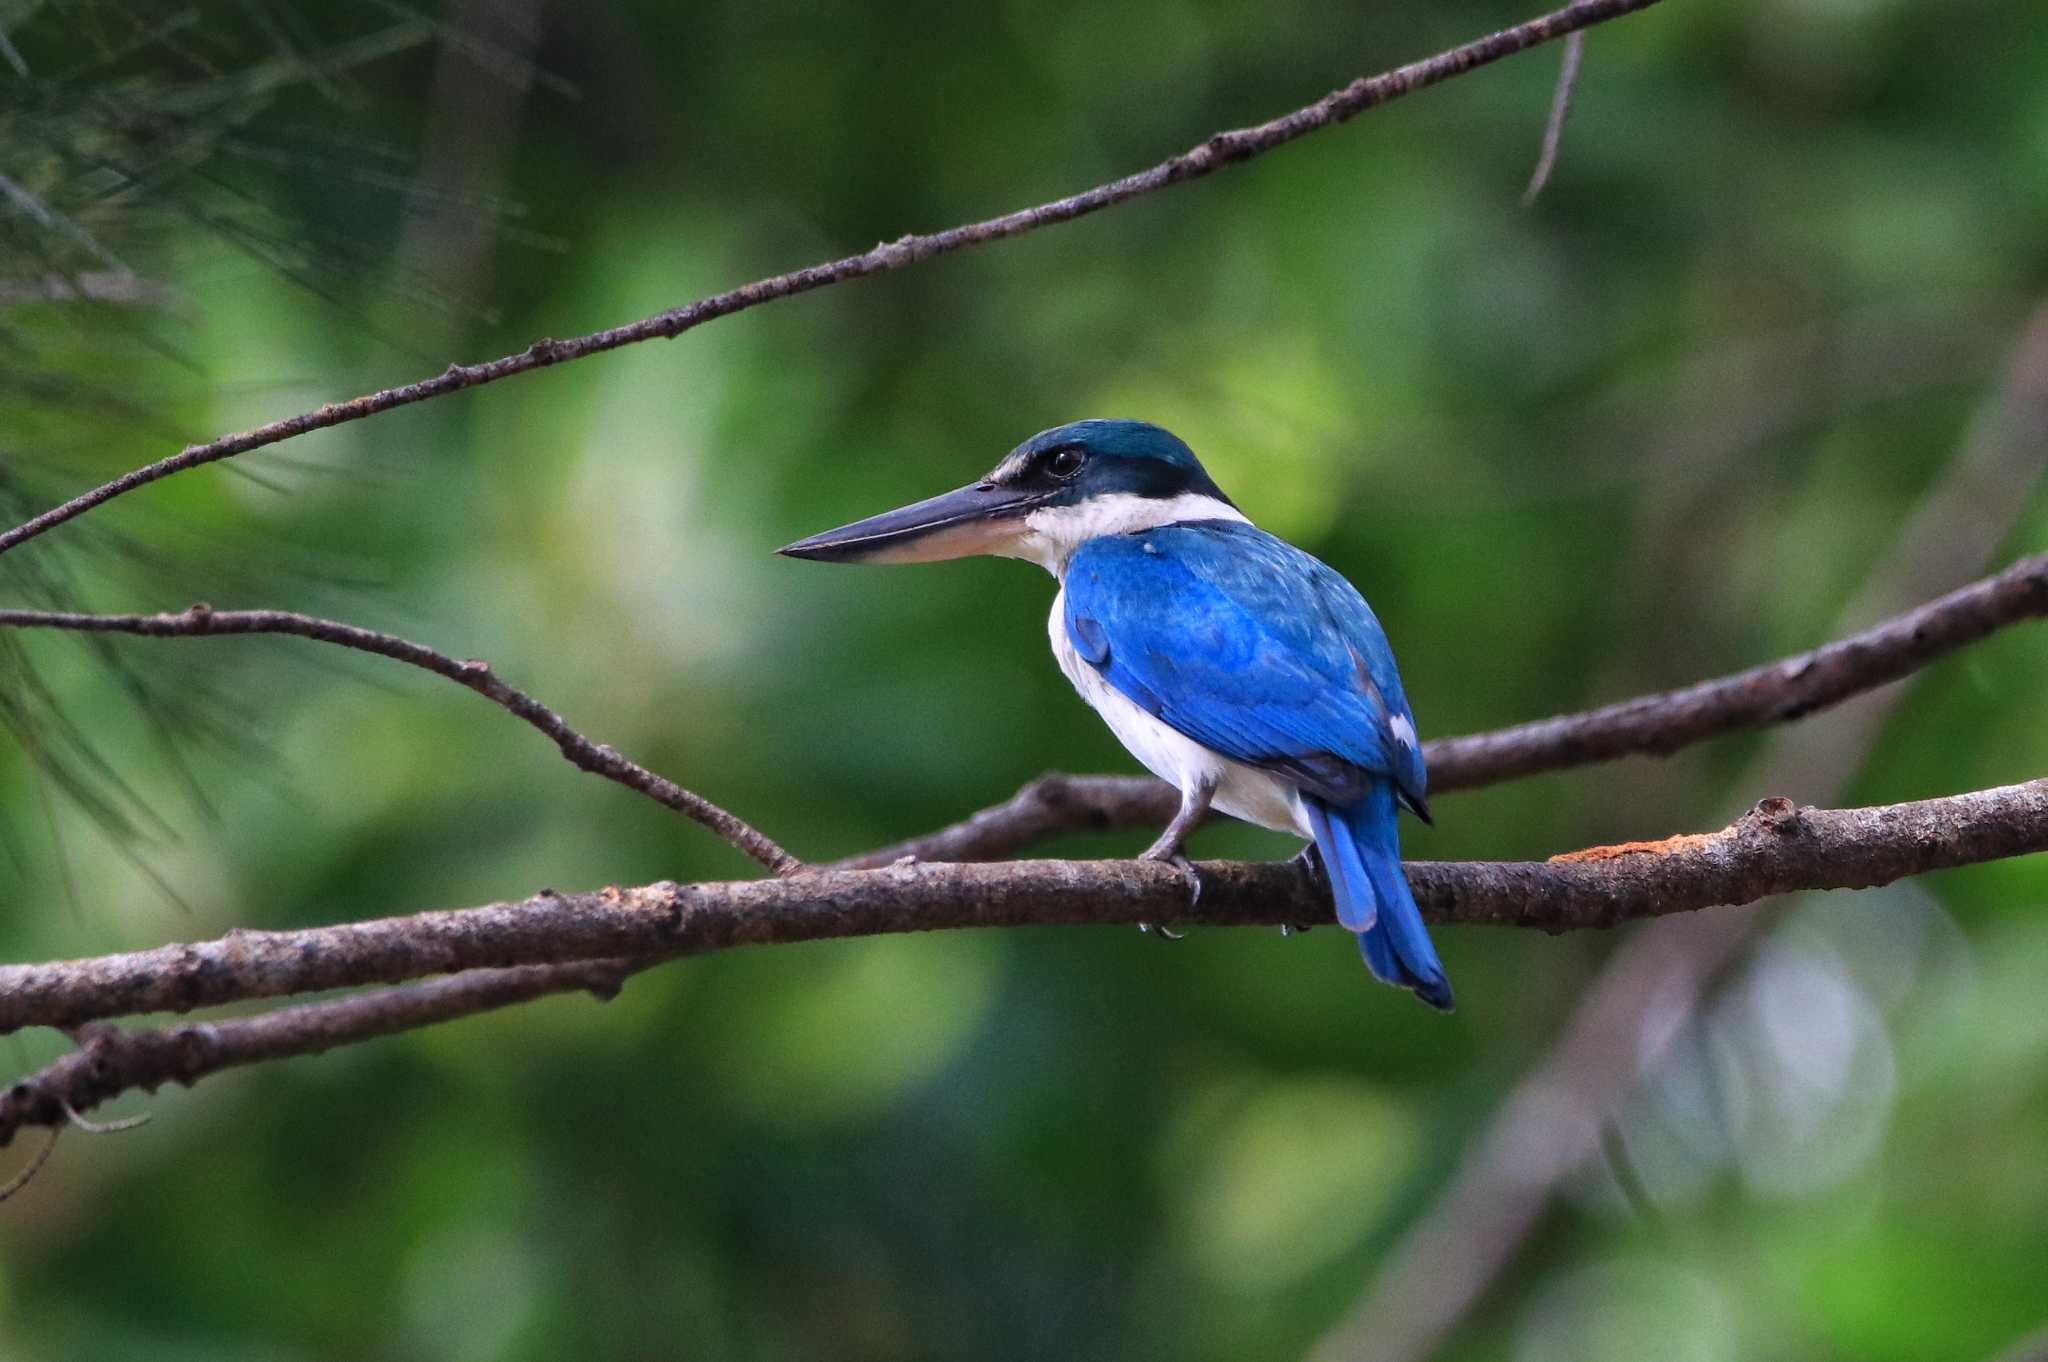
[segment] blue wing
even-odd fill
[[[1065,624],[1077,651],[1120,692],[1177,731],[1234,760],[1287,775],[1309,793],[1338,805],[1355,804],[1375,779],[1390,779],[1410,807],[1426,812],[1426,775],[1415,742],[1413,721],[1384,632],[1364,600],[1348,582],[1314,557],[1250,525],[1233,521],[1203,521],[1090,540],[1072,556],[1065,578]]]

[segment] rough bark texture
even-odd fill
[[[581,989],[608,997],[629,974],[667,959],[737,946],[959,927],[1151,921],[1189,925],[1273,925],[1328,921],[1329,898],[1295,863],[1204,863],[1201,905],[1191,910],[1178,872],[1150,862],[1023,861],[983,865],[905,863],[877,871],[815,871],[789,879],[614,889],[289,932],[234,932],[217,940],[76,961],[0,968],[0,1029],[40,1024],[75,1028],[83,1048],[0,1093],[0,1144],[25,1125],[49,1125],[123,1092],[426,1025],[552,993]],[[1810,889],[1871,887],[1916,873],[2048,849],[2048,779],[1998,789],[1872,809],[1820,810],[1768,798],[1721,832],[1588,849],[1537,863],[1412,863],[1407,869],[1426,917],[1435,922],[1527,926],[1561,932]],[[121,1033],[94,1018],[196,1007],[350,985],[391,983],[460,970],[450,977],[233,1020]]]
[[[605,999],[615,994],[627,970],[601,961],[570,965],[473,971],[402,988],[286,1007],[255,1017],[130,1032],[102,1023],[73,1029],[80,1048],[0,1093],[0,1144],[25,1125],[61,1126],[107,1099],[129,1090],[153,1091],[169,1080],[188,1085],[221,1069],[325,1051],[330,1048],[519,1003],[550,993],[584,989]]]
[[[1277,925],[1327,922],[1331,912],[1326,892],[1293,863],[1206,862],[1200,905],[1189,907],[1185,883],[1173,868],[1144,861],[1033,861],[988,864],[906,863],[879,870],[820,870],[788,879],[614,888],[290,931],[236,931],[218,939],[78,960],[0,967],[0,1033],[29,1025],[73,1026],[104,1017],[193,1008],[353,985],[384,984],[467,969],[627,958],[654,961],[739,946],[963,927],[1149,922],[1185,925]],[[1419,903],[1430,922],[1575,930],[1810,889],[1869,887],[1921,872],[2048,849],[2048,779],[2008,787],[1878,808],[1821,810],[1773,797],[1719,832],[1579,851],[1543,862],[1412,862],[1407,868]]]

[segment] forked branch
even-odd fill
[[[0,627],[39,628],[92,633],[119,633],[159,638],[186,638],[268,634],[293,636],[390,658],[444,677],[492,701],[549,737],[573,765],[643,794],[701,824],[775,874],[788,875],[804,869],[801,862],[760,831],[727,810],[636,763],[608,745],[591,741],[536,698],[500,680],[482,659],[458,660],[423,644],[346,623],[280,610],[217,610],[198,604],[183,612],[154,614],[104,614],[0,609]]]

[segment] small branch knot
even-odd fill
[[[1028,800],[1041,803],[1051,808],[1060,809],[1071,803],[1071,783],[1063,773],[1047,773],[1033,779],[1022,792]]]
[[[102,1021],[89,1021],[73,1026],[61,1028],[66,1036],[78,1047],[83,1050],[104,1049],[113,1044],[123,1033],[120,1028],[111,1023]]]
[[[1781,836],[1793,836],[1802,831],[1802,817],[1800,808],[1793,799],[1783,796],[1771,796],[1759,801],[1752,810],[1752,816],[1761,828]]]
[[[179,1028],[175,1036],[176,1062],[173,1076],[187,1086],[219,1067],[220,1038],[216,1027],[210,1023],[196,1023]]]
[[[1250,158],[1258,149],[1257,144],[1238,130],[1225,130],[1212,135],[1203,145],[1203,150],[1217,163],[1227,163]]]

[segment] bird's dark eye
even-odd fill
[[[1055,450],[1048,460],[1046,467],[1053,477],[1063,480],[1069,479],[1077,475],[1085,464],[1087,457],[1083,450],[1070,446]]]

